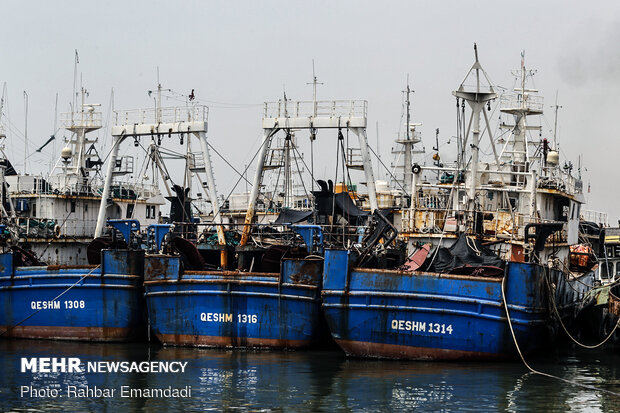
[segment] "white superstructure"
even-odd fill
[[[61,126],[71,133],[50,176],[18,174],[5,176],[9,187],[9,193],[15,209],[15,221],[19,229],[21,243],[27,243],[41,260],[49,264],[79,265],[87,263],[86,248],[94,236],[102,190],[101,159],[96,146],[98,138],[90,136],[102,127],[102,114],[97,109],[99,105],[86,103],[84,99],[87,93],[82,89],[82,99],[80,111],[61,114]],[[158,222],[160,205],[164,203],[157,186],[139,183],[130,184],[121,179],[116,182],[107,201],[110,218],[135,218],[145,225]],[[133,173],[133,157],[125,157],[116,160],[113,169],[114,175],[120,177]]]

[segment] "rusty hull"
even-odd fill
[[[417,347],[405,345],[397,345],[381,343],[353,341],[347,340],[335,340],[337,343],[345,352],[348,356],[394,359],[425,360],[430,361],[449,360],[453,361],[466,360],[500,360],[509,358],[504,355],[480,352],[444,349],[438,348]]]
[[[137,340],[145,337],[146,333],[145,329],[127,328],[99,327],[69,327],[47,326],[24,326],[21,325],[13,327],[5,326],[0,326],[0,332],[7,331],[0,337],[5,338],[36,339],[46,339],[76,341],[109,342],[116,342]]]
[[[294,340],[278,339],[258,338],[231,336],[208,336],[181,334],[156,334],[157,337],[164,345],[192,347],[225,348],[245,348],[294,349],[307,347],[311,344],[311,340]]]

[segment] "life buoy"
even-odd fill
[[[60,238],[61,234],[61,227],[59,225],[55,225],[53,231],[55,239],[56,238]]]

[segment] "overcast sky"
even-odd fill
[[[163,87],[187,96],[193,88],[198,99],[210,107],[210,142],[238,168],[243,168],[259,145],[262,102],[278,100],[284,91],[293,100],[311,100],[312,58],[320,82],[318,99],[366,99],[369,104],[369,143],[375,148],[377,121],[383,160],[389,160],[389,151],[401,123],[402,94],[408,73],[414,93],[412,97],[412,119],[424,125],[420,128],[428,155],[434,142],[435,129],[439,127],[442,150],[449,151],[448,139],[455,134],[456,117],[451,91],[456,89],[473,62],[472,44],[477,41],[481,62],[495,84],[511,88],[514,81],[510,71],[519,67],[521,50],[525,50],[527,68],[538,69],[533,82],[545,99],[544,138],[552,136],[554,94],[559,95],[559,132],[562,155],[577,164],[577,156],[583,154],[584,182],[589,209],[607,211],[614,223],[620,216],[620,191],[616,191],[620,154],[615,127],[620,105],[620,2],[614,1],[438,1],[168,1],[3,1],[0,29],[0,81],[8,87],[2,123],[9,128],[7,151],[17,169],[23,170],[24,90],[29,98],[28,136],[30,153],[48,139],[54,128],[54,100],[58,92],[58,112],[68,111],[72,93],[74,50],[78,49],[83,82],[90,92],[89,102],[100,102],[106,120],[113,88],[115,110],[151,106],[153,101],[146,92],[156,87],[158,66]],[[215,171],[219,191],[226,192],[237,179],[219,159]],[[47,172],[53,147],[30,157],[29,173]],[[335,151],[335,132],[318,135],[325,160]],[[316,174],[331,177],[334,168],[327,162]],[[166,100],[164,106],[180,105],[182,101]],[[100,139],[109,143],[110,137],[100,133]]]

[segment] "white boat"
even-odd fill
[[[100,106],[85,102],[86,90],[82,88],[80,110],[61,114],[61,126],[72,134],[66,142],[50,175],[19,174],[14,171],[4,171],[12,207],[7,212],[18,229],[20,245],[32,250],[39,260],[51,265],[87,265],[87,247],[94,237],[103,186],[101,167],[103,162],[97,150],[98,138],[92,134],[102,127],[102,113],[96,109]],[[127,183],[127,177],[134,173],[134,159],[130,156],[117,158],[111,172],[114,178],[107,204],[107,214],[109,218],[136,219],[146,226],[159,222],[160,208],[165,202],[156,183],[150,184],[143,182]]]

